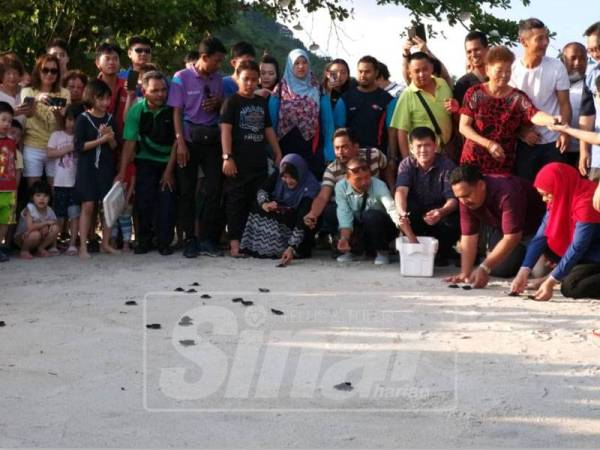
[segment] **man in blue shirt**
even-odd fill
[[[389,190],[384,182],[371,176],[369,166],[364,159],[353,158],[346,165],[346,178],[337,183],[335,189],[340,236],[337,247],[342,254],[337,260],[341,262],[348,262],[353,260],[351,249],[358,253],[360,248],[364,248],[368,251],[376,251],[375,265],[389,264],[388,250],[389,245],[398,235],[399,219],[394,202]]]
[[[229,62],[233,68],[233,73],[231,76],[223,77],[223,93],[225,98],[230,97],[238,91],[238,86],[235,73],[240,63],[244,61],[254,61],[256,57],[254,46],[247,42],[242,41],[233,45],[231,51],[232,58]]]
[[[133,64],[125,70],[123,70],[118,73],[118,78],[127,80],[128,77],[131,70],[137,71],[139,73],[145,65],[151,63],[152,55],[152,42],[149,38],[142,36],[133,36],[128,41],[128,56]],[[141,86],[139,82],[135,90],[136,97],[139,98],[143,97]]]

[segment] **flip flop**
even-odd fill
[[[55,247],[53,247],[47,250],[51,257],[52,256],[56,256],[60,255],[60,251]]]
[[[74,246],[69,246],[65,253],[69,256],[77,256],[78,254],[78,249]]]

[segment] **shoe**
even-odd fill
[[[389,264],[390,260],[388,255],[382,252],[377,252],[377,255],[374,260],[374,264],[377,265],[385,265]]]
[[[221,257],[225,255],[222,250],[212,242],[207,240],[203,240],[198,245],[198,253],[205,256],[214,257]]]
[[[183,256],[187,258],[196,258],[198,255],[198,246],[197,241],[195,237],[190,237],[192,238],[187,238],[184,245]]]
[[[168,245],[164,245],[166,246],[160,246],[158,247],[158,251],[160,255],[165,256],[172,255],[173,253],[173,249]]]
[[[0,263],[4,262],[8,262],[9,260],[9,258],[4,252],[0,251]]]
[[[135,247],[134,250],[134,254],[138,255],[143,254],[147,254],[150,250],[149,245],[145,243],[141,242],[138,242]]]
[[[352,262],[354,259],[352,253],[348,252],[342,254],[336,258],[337,262],[344,263],[348,262]]]

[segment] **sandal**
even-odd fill
[[[78,255],[78,251],[77,247],[73,246],[69,246],[65,253],[69,256],[76,256]]]
[[[48,249],[48,252],[50,256],[56,256],[60,255],[60,251],[55,247],[51,247],[53,248]]]

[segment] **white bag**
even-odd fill
[[[124,210],[126,205],[124,184],[120,182],[116,182],[105,196],[103,200],[104,218],[108,227],[112,227]]]

